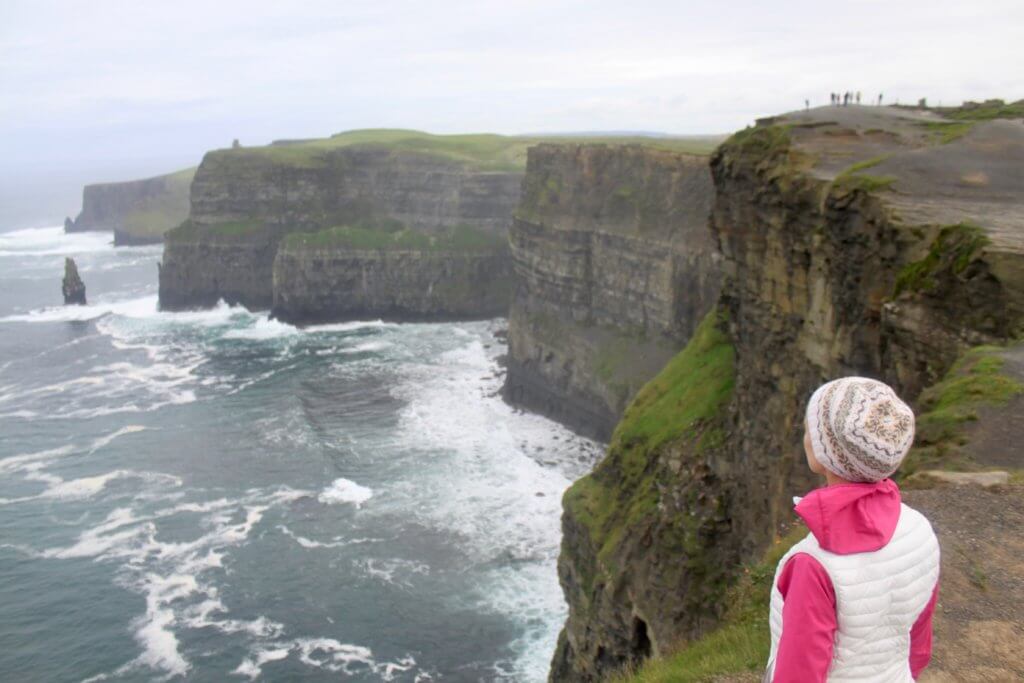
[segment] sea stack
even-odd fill
[[[65,272],[63,280],[62,287],[65,305],[69,305],[73,304],[82,305],[86,305],[86,291],[85,286],[79,275],[75,261],[69,257],[65,261]]]

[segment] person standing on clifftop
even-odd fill
[[[931,660],[932,618],[937,598],[940,551],[935,533],[925,516],[902,503],[898,486],[889,478],[897,469],[913,443],[915,424],[913,412],[885,383],[858,377],[847,377],[822,385],[812,396],[806,410],[804,448],[810,470],[825,477],[828,484],[795,501],[795,510],[811,531],[780,560],[773,582],[770,607],[771,652],[764,680],[771,683],[849,682],[912,683]]]

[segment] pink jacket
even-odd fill
[[[814,557],[804,552],[791,556],[779,575],[777,586],[784,599],[783,629],[775,662],[773,683],[805,683],[825,681],[832,661],[834,639],[837,626],[835,593],[828,573]],[[816,489],[801,500],[795,509],[823,549],[842,555],[875,551],[885,546],[893,536],[900,514],[901,499],[898,487],[892,480],[868,484],[840,484]],[[930,600],[912,628],[909,662],[912,675],[916,679],[929,662],[932,648],[932,618],[939,589],[936,582]]]

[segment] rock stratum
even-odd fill
[[[728,139],[711,157],[714,197],[708,231],[721,259],[721,295],[688,343],[632,401],[615,430],[605,460],[565,493],[559,577],[569,604],[569,615],[552,662],[551,681],[594,681],[645,658],[663,656],[680,643],[708,632],[724,614],[723,597],[743,562],[759,556],[790,512],[791,496],[813,486],[800,447],[805,401],[820,382],[852,373],[885,379],[911,400],[921,398],[917,458],[941,460],[955,423],[986,418],[984,412],[951,413],[957,401],[1001,386],[986,373],[999,362],[984,359],[985,345],[1008,343],[1024,331],[1024,106],[993,105],[941,111],[877,107],[824,108],[766,119]],[[575,299],[563,296],[567,311]]]
[[[340,320],[366,316],[412,319],[481,318],[504,313],[510,296],[508,248],[503,235],[520,194],[523,142],[498,136],[434,136],[407,131],[356,131],[329,139],[212,151],[205,156],[193,181],[189,220],[169,234],[160,274],[160,306],[170,310],[211,306],[221,300],[255,309],[271,309],[278,318],[304,322]]]
[[[707,221],[714,191],[706,157],[648,145],[544,144],[530,148],[522,196],[511,227],[510,240],[517,284],[509,319],[509,356],[505,393],[510,401],[546,414],[598,438],[607,439],[631,397],[678,352],[717,297],[718,279]]]
[[[100,231],[114,231],[115,245],[135,245],[161,243],[167,231],[179,225],[187,218],[189,210],[189,188],[196,169],[194,168],[142,180],[87,185],[83,191],[82,210],[75,219],[65,218],[65,232]]]
[[[503,234],[480,234],[466,227],[437,235],[426,235],[409,232],[385,235],[339,230],[288,235],[278,249],[273,266],[273,299],[272,312],[275,317],[299,324],[341,319],[364,319],[368,317],[407,321],[427,321],[485,319],[507,315],[512,278],[511,265]]]

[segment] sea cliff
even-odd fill
[[[65,218],[65,232],[100,231],[114,231],[115,245],[132,245],[160,243],[165,233],[186,219],[189,211],[189,188],[196,169],[192,168],[173,173],[140,180],[87,185],[83,191],[82,210],[75,219]]]
[[[543,144],[530,149],[522,196],[511,227],[510,242],[517,285],[509,318],[509,358],[505,395],[513,402],[544,413],[585,432],[606,440],[630,398],[682,347],[717,296],[718,280],[707,223],[713,192],[707,158],[651,145]]]
[[[189,220],[168,237],[160,278],[160,304],[165,310],[209,306],[221,299],[256,309],[272,308],[284,318],[328,320],[414,309],[425,317],[445,317],[444,286],[452,293],[480,284],[482,262],[477,252],[471,257],[459,253],[459,241],[449,239],[455,231],[472,232],[478,236],[503,235],[518,198],[522,173],[517,154],[523,145],[515,139],[496,136],[433,136],[405,131],[354,132],[325,140],[213,151],[205,156],[193,182]],[[449,260],[435,253],[408,272],[395,272],[412,262],[409,250],[399,259],[393,245],[372,245],[371,251],[383,249],[389,254],[354,253],[343,241],[328,243],[322,234],[337,229],[370,232],[383,238],[394,233],[436,235],[456,251]],[[403,277],[410,288],[444,282],[428,304],[386,299],[385,290],[398,297],[415,296],[398,284]],[[312,242],[294,241],[278,255],[283,239],[294,233],[320,233]],[[466,298],[451,301],[451,316],[460,315],[467,305]],[[505,244],[490,244],[491,257],[499,260]],[[363,274],[373,281],[374,292],[362,285]],[[503,280],[503,268],[493,270],[495,284]],[[353,286],[358,279],[361,290],[321,289]],[[477,305],[476,318],[492,302]]]
[[[607,455],[592,474],[573,484],[564,498],[563,543],[558,572],[571,610],[552,663],[551,681],[595,681],[624,666],[669,653],[678,644],[712,630],[725,610],[724,598],[743,562],[758,557],[789,513],[791,498],[811,485],[801,451],[803,408],[813,388],[839,375],[858,374],[886,379],[911,400],[943,377],[955,359],[978,345],[1009,342],[1024,332],[1024,184],[1024,127],[993,115],[857,107],[819,109],[766,120],[729,138],[710,159],[715,191],[709,226],[721,258],[721,296],[687,346],[635,397],[615,431]],[[929,433],[944,423],[926,415]]]
[[[418,321],[485,319],[507,315],[511,291],[511,264],[504,236],[461,227],[445,233],[426,235],[409,231],[391,233],[338,229],[315,233],[289,234],[278,249],[273,266],[273,316],[299,325],[333,320],[378,317],[389,320]]]

